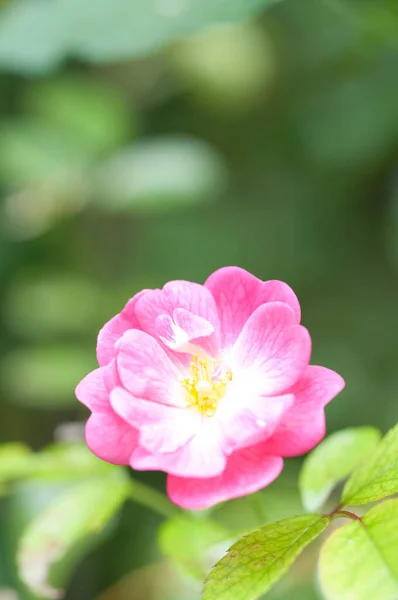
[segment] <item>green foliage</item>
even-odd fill
[[[304,462],[300,476],[299,484],[304,506],[310,512],[319,509],[328,497],[334,486],[343,479],[363,460],[373,453],[381,436],[377,429],[369,427],[347,429],[337,432],[326,438],[316,449],[311,452]]]
[[[345,485],[342,496],[342,504],[365,504],[380,499],[398,492],[398,424],[394,428],[389,431],[371,457],[362,464],[352,475]]]
[[[87,541],[88,537],[99,533],[107,524],[127,497],[129,490],[129,482],[119,472],[110,476],[88,480],[74,486],[57,498],[35,519],[29,525],[21,538],[17,560],[20,576],[26,585],[39,595],[48,598],[58,598],[63,595],[58,587],[64,585],[66,576],[62,569],[54,576],[55,567],[65,560],[76,547]]]
[[[181,515],[168,520],[160,527],[158,539],[161,551],[174,562],[181,571],[195,578],[203,580],[212,562],[214,562],[218,547],[233,537],[230,531],[217,522],[207,519],[197,518]]]
[[[354,520],[331,535],[321,553],[320,567],[322,584],[327,600],[395,600],[398,593],[398,500],[387,501],[373,508],[362,519],[353,513],[341,510],[345,503],[365,503],[379,499],[398,491],[396,470],[398,453],[397,443],[398,425],[380,441],[380,432],[373,427],[351,428],[331,435],[311,453],[304,463],[300,478],[300,488],[304,503],[308,509],[317,508],[322,504],[335,484],[355,469],[344,489],[341,504],[332,512],[323,516],[317,515],[300,516],[270,524],[244,537],[233,545],[212,570],[205,584],[203,600],[255,600],[268,591],[279,580],[302,550],[328,526],[332,519],[346,517]]]
[[[0,65],[24,73],[35,73],[50,70],[67,56],[78,56],[94,61],[113,61],[156,51],[162,46],[213,24],[242,20],[266,8],[274,0],[202,0],[200,4],[191,0],[154,0],[125,2],[125,0],[99,0],[94,4],[77,0],[54,0],[49,9],[43,0],[20,0],[3,9],[0,22]]]
[[[225,557],[218,562],[211,572],[206,582],[202,600],[254,600],[269,590],[275,582],[279,580],[288,569],[295,559],[310,542],[320,535],[330,522],[331,517],[315,515],[306,515],[283,520],[264,527],[244,537],[232,546]]]
[[[395,600],[398,596],[398,500],[388,500],[378,505],[368,512],[362,520],[353,521],[334,532],[326,542],[321,552],[320,563],[320,581],[327,600]]]

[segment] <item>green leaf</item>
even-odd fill
[[[299,485],[304,506],[310,512],[319,509],[327,498],[335,485],[344,478],[364,459],[371,455],[379,442],[381,435],[379,431],[372,427],[361,427],[342,430],[331,435],[322,442],[305,460],[300,474]]]
[[[95,62],[113,61],[156,51],[166,44],[217,23],[237,22],[260,12],[275,0],[268,0],[174,0],[98,0],[94,3],[77,0],[52,0],[50,8],[45,0],[20,0],[2,8],[0,20],[0,64],[7,68],[25,73],[32,73],[51,70],[67,56],[76,55]]]
[[[167,520],[160,528],[158,541],[162,552],[168,557],[184,572],[195,578],[203,580],[208,570],[221,555],[215,556],[214,546],[218,545],[234,537],[229,530],[217,522],[203,519],[196,519],[183,515]]]
[[[323,546],[320,557],[320,576],[321,584],[327,600],[396,600],[398,596],[398,500],[394,499],[385,502],[376,506],[363,517],[362,521],[353,521],[333,533]]]
[[[206,582],[203,596],[203,600],[255,600],[267,591],[279,580],[303,549],[325,529],[331,520],[329,516],[309,515],[304,515],[280,521],[264,527],[244,537],[232,546],[225,557],[215,565]]]
[[[382,440],[373,455],[356,469],[346,484],[343,491],[342,498],[342,505],[353,504],[365,504],[380,499],[398,492],[398,424],[390,430]]]
[[[220,156],[210,145],[200,140],[182,136],[147,140],[125,149],[116,154],[103,164],[97,172],[96,199],[98,206],[108,212],[118,213],[127,211],[143,213],[148,213],[162,209],[166,211],[178,207],[205,202],[224,190],[226,181],[226,169]]]
[[[56,499],[36,518],[29,524],[20,541],[17,561],[20,577],[29,588],[37,594],[46,598],[60,598],[63,592],[57,587],[64,585],[67,575],[58,569],[79,546],[85,546],[90,537],[101,532],[127,497],[130,485],[119,470],[117,476],[92,479],[73,487]]]

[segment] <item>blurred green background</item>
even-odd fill
[[[313,337],[313,362],[335,369],[345,377],[348,387],[327,409],[328,431],[352,425],[373,424],[385,431],[398,420],[398,7],[396,0],[228,0],[3,0],[0,15],[0,443],[20,441],[38,451],[54,440],[79,439],[87,411],[75,401],[74,386],[95,365],[95,341],[98,330],[138,290],[178,278],[202,282],[215,268],[236,263],[264,279],[285,279],[296,291],[302,304],[303,320]],[[160,552],[156,540],[161,518],[131,502],[74,571],[66,600],[198,600],[202,583],[187,576]],[[33,599],[17,578],[13,556],[22,526],[77,474],[61,468],[45,478],[25,477],[10,489],[0,489],[0,600]],[[279,481],[259,496],[265,520],[296,514],[302,510],[295,486],[300,459],[289,461]],[[269,597],[284,600],[313,600],[320,597],[314,578],[315,553],[310,550]],[[239,523],[243,529],[258,525],[247,501],[235,501],[213,512],[219,523]],[[164,475],[142,472],[137,478],[164,490]]]

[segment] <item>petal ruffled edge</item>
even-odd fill
[[[250,315],[260,306],[269,302],[279,301],[289,305],[294,311],[296,322],[300,322],[301,315],[300,304],[294,292],[286,283],[276,280],[262,281],[244,269],[234,266],[229,266],[220,269],[211,274],[204,284],[211,292],[215,300],[219,314],[222,340],[222,347],[227,348],[232,346]]]
[[[270,456],[265,453],[265,444],[259,444],[252,447],[237,451],[229,457],[226,468],[223,473],[215,477],[204,479],[177,477],[170,475],[167,480],[167,491],[171,500],[180,507],[190,510],[199,510],[208,508],[221,502],[253,493],[267,486],[278,477],[283,467],[283,459],[277,456]]]
[[[103,326],[98,335],[97,342],[97,359],[100,366],[104,366],[110,362],[116,355],[115,344],[125,332],[130,329],[141,329],[140,325],[135,314],[135,306],[137,302],[148,290],[143,290],[131,298],[120,313],[115,316]]]

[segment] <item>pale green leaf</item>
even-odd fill
[[[321,584],[327,600],[396,600],[398,596],[398,500],[394,499],[378,505],[363,517],[362,521],[353,521],[334,532],[326,542],[321,551],[319,568]]]
[[[322,517],[318,515],[304,515],[280,521],[264,527],[244,537],[232,546],[225,557],[215,565],[206,582],[203,596],[203,600],[255,600],[265,593],[279,580],[303,549],[326,528],[331,518],[326,516]]]
[[[398,492],[398,424],[390,430],[382,440],[371,457],[360,465],[354,472],[346,484],[343,491],[342,498],[342,505],[353,504],[365,504],[380,499]]]
[[[178,136],[180,137],[167,137],[143,141],[121,151],[110,158],[98,169],[95,196],[97,205],[104,210],[115,213],[131,211],[145,213],[160,209],[167,210],[182,206],[204,202],[214,197],[224,189],[226,181],[226,170],[220,155],[206,142],[194,138]]]
[[[84,546],[90,537],[101,532],[126,498],[129,492],[130,484],[119,471],[113,476],[90,479],[71,488],[53,501],[41,514],[30,523],[21,538],[17,558],[18,570],[21,578],[28,587],[37,594],[46,598],[60,598],[63,594],[59,587],[65,583],[65,573],[61,575],[55,569],[79,545]]]
[[[305,460],[300,474],[299,485],[304,506],[310,512],[319,509],[328,497],[334,486],[343,479],[364,459],[371,455],[379,442],[381,435],[379,431],[372,427],[360,427],[343,430],[335,433],[326,438]]]
[[[51,70],[67,56],[78,56],[97,62],[118,60],[156,51],[164,45],[218,23],[238,22],[260,12],[271,4],[274,0],[181,0],[97,0],[93,2],[83,2],[79,0],[54,0],[49,4],[44,0],[19,0],[4,7],[0,16],[0,64],[7,68],[27,73]]]
[[[219,523],[205,519],[195,519],[185,515],[181,515],[168,520],[160,527],[158,541],[162,552],[168,557],[184,572],[196,578],[203,580],[208,570],[221,554],[217,551],[217,547],[234,537],[229,530]]]

